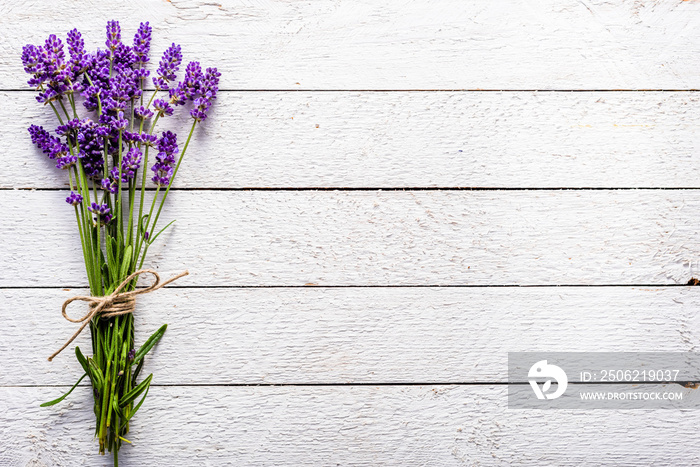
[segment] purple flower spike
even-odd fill
[[[41,53],[37,47],[33,45],[29,44],[24,46],[21,58],[24,68],[25,72],[33,74],[39,72],[38,68],[40,63],[41,57]]]
[[[133,132],[125,131],[123,133],[123,142],[128,144],[130,143],[134,143],[139,144],[142,140],[141,134],[137,132]]]
[[[195,107],[190,111],[190,115],[197,121],[200,122],[206,119],[208,110],[211,105],[211,101],[204,97],[200,97],[196,99],[195,98],[194,103]]]
[[[31,125],[28,129],[32,142],[40,148],[45,154],[49,154],[54,141],[58,141],[58,138],[52,137],[43,127],[35,125]]]
[[[137,57],[134,52],[132,48],[120,42],[114,50],[114,65],[120,69],[117,71],[122,71],[126,68],[129,68],[137,62]]]
[[[102,179],[101,184],[101,186],[103,190],[113,194],[118,192],[118,184],[116,180],[117,176],[114,176],[116,177]]]
[[[177,105],[183,105],[188,100],[194,100],[198,94],[202,85],[202,81],[204,77],[199,62],[190,62],[187,66],[184,80],[180,83],[178,85],[176,89],[170,91],[171,103]]]
[[[100,127],[94,122],[86,118],[82,120],[76,138],[80,151],[78,155],[80,157],[83,168],[87,176],[94,179],[98,179],[102,176],[104,164],[103,153],[104,142],[100,134],[106,127]]]
[[[54,61],[54,66],[58,67],[62,64],[65,59],[65,55],[63,49],[63,43],[55,34],[51,34],[45,42],[45,50],[48,58]]]
[[[106,28],[107,34],[106,47],[114,51],[121,42],[121,31],[120,26],[118,21],[108,21]]]
[[[148,56],[150,49],[152,28],[150,27],[149,22],[141,23],[134,39],[133,51],[137,58],[136,63],[146,64],[149,61]]]
[[[139,118],[143,120],[145,120],[152,117],[154,114],[151,110],[143,106],[140,106],[134,110],[134,114]]]
[[[66,198],[66,202],[71,205],[76,206],[82,202],[83,198],[81,195],[71,191],[71,194]]]
[[[31,125],[28,130],[30,134],[32,142],[48,156],[51,160],[63,157],[69,152],[69,148],[58,138],[50,135],[42,126]]]
[[[81,34],[76,28],[68,32],[67,41],[68,49],[70,56],[70,60],[71,70],[76,78],[84,71],[87,69],[90,64],[90,57],[86,55],[84,44]],[[76,82],[75,84],[82,87],[81,83]]]
[[[106,224],[110,222],[112,218],[110,212],[111,210],[107,204],[99,204],[92,202],[88,209],[92,213],[96,214],[95,221],[101,224]]]
[[[162,99],[156,99],[153,104],[155,109],[163,116],[163,115],[168,116],[172,115],[174,111],[172,107],[169,104],[169,103]]]
[[[82,58],[85,54],[84,41],[82,38],[81,34],[76,28],[68,32],[67,39],[68,49],[72,60],[78,59]]]
[[[77,163],[77,156],[76,156],[68,154],[66,155],[58,158],[57,161],[56,167],[60,169],[68,169],[73,166]]]
[[[124,118],[124,111],[119,111],[116,117],[111,118],[111,126],[113,130],[118,131],[122,130],[122,131],[126,129],[128,124],[128,120]]]
[[[154,86],[158,89],[163,90],[169,89],[168,84],[171,81],[176,79],[176,74],[182,61],[181,47],[173,43],[164,53],[157,70],[157,77],[153,79]]]
[[[142,153],[140,149],[135,147],[130,149],[126,154],[122,156],[122,181],[125,183],[134,178],[136,171],[140,168],[140,164],[142,160]]]
[[[151,147],[155,147],[157,141],[157,137],[158,136],[145,133],[142,133],[140,137],[142,143],[146,146]]]
[[[209,95],[208,99],[211,100],[215,99],[218,91],[219,78],[221,75],[216,68],[207,68],[204,77],[202,81],[202,87],[201,91],[203,95]]]
[[[169,131],[165,131],[159,140],[157,146],[159,152],[156,156],[156,162],[151,169],[154,173],[152,180],[155,184],[162,187],[169,185],[172,176],[174,171],[173,167],[175,163],[175,156],[179,151],[177,143],[176,135]]]

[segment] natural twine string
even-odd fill
[[[79,335],[95,316],[100,315],[103,319],[126,314],[133,313],[135,306],[135,301],[134,296],[155,291],[176,280],[189,274],[187,270],[173,277],[160,284],[160,277],[156,271],[149,269],[143,269],[130,274],[110,295],[104,296],[75,296],[65,301],[62,307],[62,314],[65,319],[74,323],[83,323],[80,327],[66,343],[57,351],[47,358],[50,361],[68,346]],[[156,280],[148,287],[126,292],[119,292],[136,277],[144,273],[152,274]],[[73,319],[68,316],[66,312],[67,306],[71,303],[77,300],[84,301],[90,303],[90,311],[85,315],[78,319]]]

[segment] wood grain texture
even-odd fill
[[[218,66],[222,72],[222,88],[249,89],[639,89],[657,88],[674,89],[700,88],[700,43],[695,39],[700,22],[699,2],[666,2],[549,0],[535,3],[522,0],[483,1],[445,0],[434,2],[420,2],[360,0],[340,3],[330,0],[308,2],[279,0],[266,2],[183,0],[132,0],[120,2],[118,13],[98,2],[81,2],[80,7],[68,0],[51,1],[25,0],[6,5],[3,9],[5,26],[0,33],[0,89],[21,89],[26,80],[19,65],[20,48],[27,42],[42,43],[49,33],[64,34],[74,26],[83,30],[90,48],[103,45],[106,20],[120,18],[127,41],[141,21],[150,20],[154,27],[153,41],[154,61],[173,40],[182,44],[186,60],[199,60],[206,66]]]
[[[409,285],[562,285],[685,284],[691,276],[700,277],[697,212],[700,207],[699,131],[700,2],[466,0],[414,1],[355,1],[125,0],[116,9],[99,2],[25,0],[4,5],[0,42],[0,122],[4,162],[0,171],[0,323],[0,465],[111,465],[111,459],[96,456],[90,388],[82,386],[59,406],[41,409],[38,404],[55,397],[80,375],[70,351],[50,364],[45,357],[76,329],[60,317],[60,303],[87,283],[72,212],[63,202],[65,191],[14,191],[13,188],[65,189],[61,174],[30,145],[25,126],[51,119],[27,91],[19,60],[22,45],[79,26],[90,49],[103,43],[106,20],[120,19],[127,41],[140,20],[154,25],[152,69],[171,40],[183,44],[185,59],[220,67],[224,89],[179,175],[177,186],[193,190],[173,192],[163,219],[178,221],[151,251],[147,264],[166,274],[188,268],[193,275],[138,302],[138,341],[167,321],[170,328],[146,365],[156,380],[121,457],[124,465],[573,465],[592,464],[637,465],[700,464],[696,411],[519,411],[506,408],[507,351],[696,351],[700,328],[696,287],[391,287]],[[692,188],[679,190],[599,191],[203,191],[247,187],[273,188],[438,187],[534,188],[627,187]],[[86,352],[90,347],[87,333],[77,341]],[[678,90],[670,92],[621,92],[640,89]],[[682,389],[688,397],[699,398],[698,390]],[[303,285],[379,286],[339,288]],[[420,384],[486,382],[482,385]],[[532,90],[586,90],[575,93]],[[514,92],[464,92],[480,89]]]
[[[149,251],[148,265],[169,273],[188,268],[193,276],[179,280],[178,285],[268,286],[273,285],[455,285],[532,284],[551,285],[574,284],[685,284],[696,271],[700,249],[695,212],[700,208],[700,190],[579,191],[552,191],[482,192],[459,191],[255,192],[192,191],[171,193],[161,218],[178,220]],[[72,208],[64,203],[66,191],[1,191],[0,208],[6,218],[0,226],[0,263],[5,267],[0,286],[79,286],[87,284]]]
[[[696,187],[700,186],[700,160],[695,156],[700,150],[700,96],[694,93],[645,92],[641,93],[607,92],[575,93],[368,92],[222,92],[209,119],[200,127],[176,181],[176,187],[198,188],[285,187]],[[0,93],[7,105],[0,108],[0,121],[6,122],[0,137],[0,146],[14,149],[6,153],[0,177],[0,187],[66,188],[68,176],[32,145],[26,130],[29,122],[55,128],[53,112],[36,103],[31,93]],[[186,134],[190,124],[188,112],[181,112],[182,118],[159,123],[160,130],[175,128],[181,136]]]
[[[621,466],[668,465],[678,460],[690,465],[700,463],[700,441],[696,432],[696,410],[547,411],[507,410],[505,386],[460,386],[370,387],[153,387],[133,426],[130,438],[135,444],[124,448],[119,457],[124,465],[218,466],[223,465],[345,465],[372,466],[439,465],[443,466],[486,465],[577,466],[590,463]],[[89,389],[80,387],[64,407],[41,408],[37,405],[47,397],[46,388],[1,388],[0,409],[6,421],[0,428],[4,441],[0,446],[0,461],[4,465],[112,465],[110,460],[97,456],[92,434],[93,417]]]
[[[646,351],[695,352],[700,338],[700,293],[694,288],[563,287],[559,288],[343,288],[167,289],[138,298],[136,337],[138,345],[164,323],[168,323],[167,334],[147,359],[143,374],[154,373],[154,384],[290,384],[507,382],[507,353],[521,351]],[[71,346],[51,363],[45,359],[71,335],[77,326],[62,319],[60,309],[61,302],[83,290],[0,289],[0,369],[0,386],[23,385],[72,385],[81,373]],[[87,356],[91,353],[90,335],[86,331],[76,342]],[[78,316],[85,310],[80,304],[70,307],[70,316]]]

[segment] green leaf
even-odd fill
[[[143,358],[160,339],[161,339],[167,328],[167,324],[165,324],[152,335],[148,339],[138,350],[135,354],[135,357],[132,363],[136,363],[143,359]]]
[[[101,370],[98,366],[94,359],[90,359],[89,362],[90,368],[90,372],[97,386],[100,387],[104,386],[104,378],[103,374]]]
[[[175,222],[177,220],[173,220],[162,229],[154,236],[150,238],[149,237],[148,243],[150,244],[155,241],[158,236]]]
[[[110,276],[108,265],[104,262],[102,265],[102,275],[104,279],[105,283],[109,283],[113,282],[114,279]]]
[[[146,214],[144,215],[143,215],[139,221],[139,233],[142,237],[145,231],[146,227],[144,224],[144,221],[147,221],[150,215]]]
[[[89,369],[87,360],[84,356],[80,350],[78,346],[76,346],[75,350],[76,356],[79,362],[86,373],[88,373]]]
[[[107,235],[105,248],[107,255],[107,263],[110,273],[110,277],[115,283],[118,279],[117,272],[117,262],[115,252],[117,248],[115,239]]]
[[[69,391],[60,397],[54,400],[41,404],[40,407],[46,407],[54,405],[60,402],[66,398],[78,385],[84,378],[88,374],[86,373],[81,376],[81,377],[71,388]]]
[[[144,362],[143,358],[138,364],[134,372],[133,377],[132,376],[133,381],[136,381],[139,375],[144,363]]]
[[[150,385],[152,378],[152,373],[146,379],[133,389],[124,395],[119,402],[119,407],[123,408],[136,399],[143,391],[148,389]]]
[[[116,395],[112,398],[112,408],[117,415],[118,415],[120,419],[123,418],[123,413],[120,409]]]
[[[148,392],[150,388],[150,383],[146,390],[144,394],[144,395],[137,405],[133,408],[133,411],[124,419],[127,421],[131,420],[141,406],[145,400],[148,394]]]
[[[113,241],[112,237],[108,236],[106,236],[105,243],[105,249],[107,256],[107,262],[108,266],[112,264],[114,256],[113,255]]]
[[[130,266],[132,253],[132,247],[130,244],[126,249],[123,256],[124,259],[121,268],[120,274],[118,280],[120,281],[126,278],[128,270]]]

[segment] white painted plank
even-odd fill
[[[1,31],[0,89],[22,87],[25,80],[19,61],[21,46],[28,42],[41,43],[49,33],[64,33],[76,26],[82,29],[90,46],[104,45],[104,26],[108,19],[122,19],[125,37],[130,37],[140,21],[150,20],[155,27],[153,48],[156,56],[173,41],[182,44],[186,60],[198,59],[207,66],[219,66],[224,88],[251,89],[446,89],[484,88],[497,89],[579,89],[700,88],[700,43],[695,35],[700,25],[700,5],[696,2],[668,2],[547,0],[539,2],[504,0],[492,2],[456,0],[407,2],[359,0],[339,3],[331,0],[309,2],[271,1],[267,2],[180,0],[132,0],[121,2],[117,12],[104,7],[100,2],[76,5],[68,0],[45,2],[22,1],[6,5],[3,10],[4,26]]]
[[[695,156],[700,150],[700,96],[694,93],[642,93],[608,92],[579,93],[349,92],[222,92],[210,118],[198,132],[175,185],[179,187],[464,187],[700,187],[700,160]],[[0,145],[14,150],[6,152],[0,178],[0,187],[66,187],[68,177],[32,145],[26,130],[30,123],[56,127],[54,113],[35,102],[31,94],[0,92],[0,98],[9,104],[0,108],[0,121],[5,122]],[[183,139],[190,124],[189,114],[183,111],[184,117],[159,128],[176,128]]]
[[[243,192],[199,191],[171,193],[161,219],[178,221],[152,246],[146,265],[165,271],[189,269],[193,276],[179,280],[179,285],[339,285],[556,284],[685,284],[697,271],[700,194],[699,190],[557,191],[459,191]],[[63,191],[1,191],[0,210],[5,217],[0,227],[0,263],[4,268],[0,286],[80,286],[86,284],[75,218]]]
[[[651,289],[618,287],[567,287],[555,288],[341,288],[167,289],[138,298],[136,344],[143,342],[155,329],[168,322],[167,334],[147,359],[144,375],[153,372],[156,384],[245,384],[459,382],[507,382],[507,352],[526,351],[696,351],[700,336],[700,298],[692,286]],[[46,360],[78,327],[61,318],[61,302],[83,290],[0,289],[0,385],[72,385],[81,373],[71,347],[52,362]],[[86,331],[76,342],[87,356],[91,353],[90,334]],[[70,308],[70,316],[79,316],[86,310],[79,304]]]
[[[148,399],[137,416],[129,437],[135,445],[124,447],[119,460],[125,465],[324,465],[391,466],[422,465],[458,466],[465,465],[544,465],[575,466],[591,464],[620,466],[685,464],[694,466],[700,462],[700,440],[696,432],[697,416],[694,410],[546,411],[507,410],[506,387],[470,386],[370,387],[152,387]],[[111,465],[111,460],[98,456],[92,428],[93,418],[89,388],[79,388],[65,405],[39,409],[38,404],[53,394],[45,388],[1,388],[0,393],[0,432],[4,437],[0,449],[0,462],[4,465]]]

